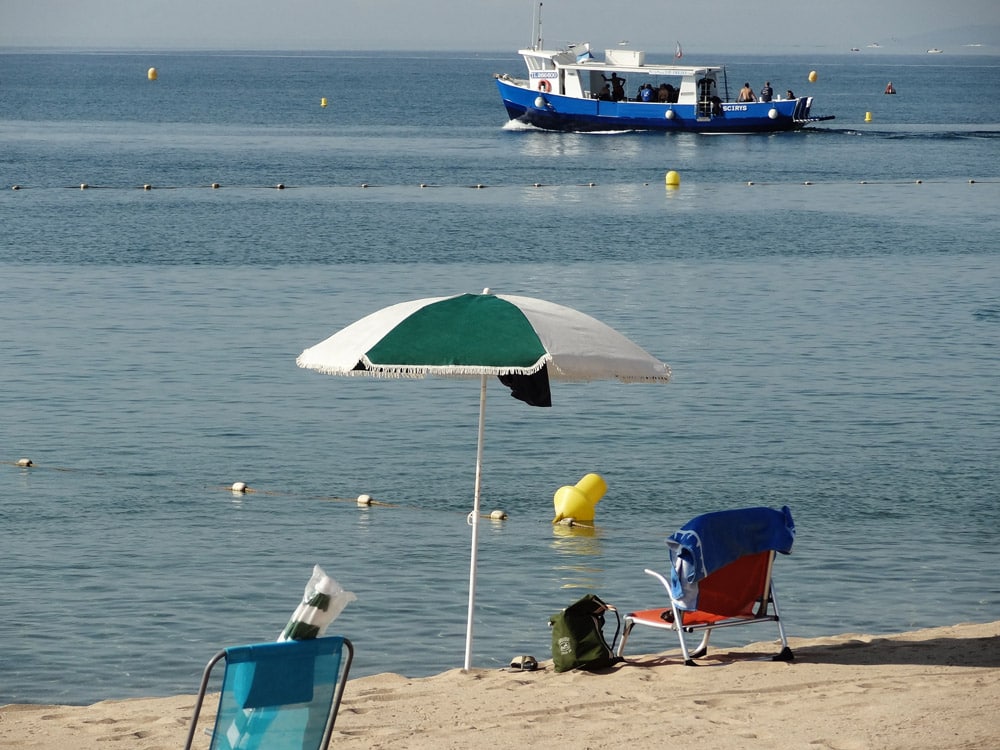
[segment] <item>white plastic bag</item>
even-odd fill
[[[304,640],[323,636],[330,623],[342,612],[346,605],[357,598],[355,594],[344,590],[338,582],[328,576],[319,565],[316,565],[304,591],[303,599],[279,637],[278,641],[293,640]]]

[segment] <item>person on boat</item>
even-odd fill
[[[656,100],[656,95],[651,84],[647,83],[642,88],[639,93],[639,99],[643,102],[652,102]]]
[[[772,101],[773,97],[773,90],[771,86],[770,81],[766,81],[764,87],[762,87],[760,94],[760,102],[768,102]]]
[[[619,77],[616,72],[613,72],[610,79],[602,74],[602,78],[606,81],[610,82],[612,88],[612,92],[611,96],[613,101],[620,101],[626,99],[625,88],[626,79]]]
[[[796,98],[793,91],[789,89],[790,90],[786,90],[786,94],[785,95],[786,99],[787,99],[791,100]]]
[[[675,89],[671,84],[661,83],[658,90],[658,102],[663,103],[670,103],[675,101],[674,96]]]
[[[756,96],[753,90],[750,86],[749,82],[745,82],[744,87],[740,90],[737,101],[740,102],[756,102]]]
[[[612,101],[612,93],[610,84],[605,83],[601,90],[598,94],[596,98],[600,100],[607,101]]]
[[[885,89],[884,94],[889,95],[893,95],[897,93],[894,87],[892,82],[890,81],[887,85]]]

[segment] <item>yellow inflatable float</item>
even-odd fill
[[[556,515],[552,523],[556,524],[565,519],[573,519],[577,521],[594,521],[595,507],[607,490],[606,482],[601,476],[595,473],[589,473],[573,486],[564,486],[558,489],[554,495],[554,506]]]

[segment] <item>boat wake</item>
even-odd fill
[[[502,129],[508,131],[514,131],[521,132],[526,131],[545,132],[544,129],[535,126],[518,120],[509,120],[503,124]]]
[[[1000,125],[980,124],[973,124],[965,126],[929,124],[910,124],[897,126],[881,126],[877,128],[862,127],[854,128],[823,128],[822,131],[864,137],[875,137],[894,140],[939,140],[946,141],[976,139],[994,140],[1000,137]]]
[[[568,134],[585,135],[589,136],[598,135],[619,135],[640,132],[650,132],[648,131],[626,130],[609,130],[603,131],[599,130],[575,131],[570,130],[564,131],[555,131],[545,128],[541,128],[519,120],[509,120],[503,124],[502,129],[507,131],[516,132],[534,132],[551,134],[560,132]]]

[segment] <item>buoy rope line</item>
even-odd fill
[[[443,513],[454,516],[468,516],[467,512],[459,510],[448,511],[437,508],[418,507],[401,503],[380,501],[367,494],[361,494],[355,498],[321,495],[304,494],[291,491],[270,490],[260,489],[238,480],[230,485],[212,486],[211,490],[228,492],[238,496],[247,495],[258,495],[270,497],[283,497],[292,499],[355,504],[359,507],[382,507],[424,512]],[[15,461],[0,461],[0,465],[13,467],[33,472],[46,471],[73,472],[82,472],[87,470],[55,466],[39,465],[29,458],[21,458]],[[507,513],[500,509],[481,514],[481,518],[497,521],[507,519]],[[100,475],[107,476],[110,472],[101,470]]]
[[[300,500],[354,504],[360,508],[380,507],[427,513],[441,514],[453,517],[464,517],[471,523],[471,513],[461,510],[444,510],[439,508],[414,506],[403,503],[379,501],[366,494],[361,494],[355,498],[321,495],[305,494],[289,491],[268,490],[253,487],[244,482],[238,481],[228,485],[211,486],[210,490],[230,493],[235,496],[252,495],[259,495],[267,497],[281,497]],[[70,472],[87,470],[39,465],[27,457],[14,461],[0,461],[0,465],[14,467],[34,472],[43,471],[51,471]],[[537,521],[538,525],[584,529],[589,532],[601,531],[602,526],[594,521],[577,521],[571,518],[562,519],[557,525],[543,518]],[[489,512],[480,512],[480,519],[497,522],[509,520],[507,511],[496,509]],[[665,536],[665,531],[648,528],[648,538],[660,540]],[[635,529],[627,531],[634,539]],[[110,473],[103,470],[102,475]]]
[[[292,186],[281,183],[273,185],[228,185],[228,189],[250,190],[339,189],[371,189],[381,187],[418,187],[422,189],[433,188],[458,187],[479,190],[491,187],[497,188],[548,187],[597,187],[598,183],[594,182],[559,184],[534,182],[529,185],[514,184],[508,185],[489,185],[482,183],[463,185],[445,185],[429,183],[385,185],[362,183],[353,186],[343,185],[306,185]],[[224,187],[219,184],[187,186],[146,184],[138,186],[132,185],[128,186],[96,185],[82,183],[76,186],[35,186],[16,184],[9,186],[13,191],[70,189],[77,190],[140,190],[148,192],[163,190],[194,190],[201,189],[220,190]],[[760,182],[748,179],[745,184],[749,186],[776,186],[797,184],[808,186],[853,184],[876,185],[935,184],[949,184],[955,179],[913,178],[884,180],[874,179],[864,179],[856,181],[839,181],[823,182],[811,180],[792,182]],[[1000,184],[1000,178],[985,179],[971,178],[964,181],[968,184]],[[607,183],[614,186],[634,184],[626,182],[622,183]],[[646,181],[643,185],[648,186],[654,183]]]

